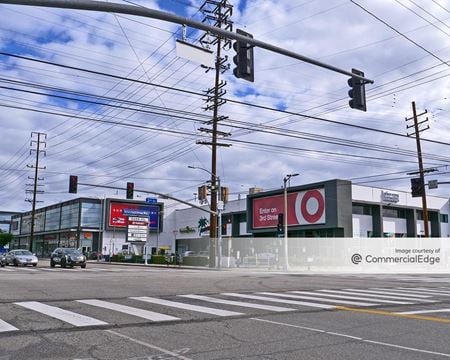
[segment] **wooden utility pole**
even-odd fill
[[[422,202],[423,215],[424,227],[424,236],[429,237],[428,215],[426,195],[424,175],[424,170],[423,166],[422,153],[420,139],[420,132],[427,130],[429,128],[428,124],[427,127],[419,130],[419,126],[427,122],[428,118],[423,121],[419,122],[418,117],[427,113],[427,110],[417,116],[415,103],[413,100],[412,105],[413,117],[404,119],[407,121],[413,120],[415,124],[411,125],[407,125],[407,129],[414,128],[414,132],[406,135],[411,136],[415,135],[417,151],[419,170],[418,172],[420,177],[421,192]]]

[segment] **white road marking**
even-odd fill
[[[422,293],[426,293],[432,295],[446,296],[450,296],[450,292],[446,291],[438,290],[423,288],[417,288],[416,287],[417,291],[421,291]],[[404,289],[406,288],[402,288],[400,289]]]
[[[1,268],[0,266],[0,271],[12,272],[16,270],[5,268]]]
[[[450,312],[450,308],[446,308],[448,309],[437,309],[425,310],[411,311],[401,312],[397,312],[397,314],[419,314],[432,313],[449,312]]]
[[[111,330],[104,330],[107,332],[130,341],[148,348],[159,351],[168,355],[169,355],[174,358],[184,360],[193,360],[177,353],[145,342],[141,341]]]
[[[334,293],[346,295],[355,295],[359,296],[363,295],[367,297],[373,298],[377,298],[377,302],[378,300],[379,302],[378,298],[384,299],[385,298],[390,299],[394,298],[395,300],[398,297],[386,296],[371,294],[362,294],[358,292],[354,292],[337,290],[319,290],[317,291],[329,293]],[[412,304],[414,303],[403,301],[397,301],[389,300],[384,300],[382,301],[394,304]]]
[[[443,353],[421,349],[409,347],[404,346],[390,343],[376,341],[357,337],[350,335],[331,332],[324,330],[295,325],[263,319],[253,318],[249,318],[252,320],[269,323],[282,326],[291,327],[304,330],[309,331],[326,334],[328,335],[344,337],[358,341],[389,347],[392,347],[415,352],[436,355],[450,358],[450,353]]]
[[[39,302],[32,301],[28,302],[16,302],[15,304],[57,319],[68,323],[78,327],[98,325],[107,325],[107,323],[88,316],[83,315],[59,308],[54,306],[50,306]]]
[[[157,322],[160,321],[168,321],[179,320],[179,318],[142,309],[132,307],[118,304],[94,299],[88,299],[86,300],[75,300],[78,302],[98,307],[120,312],[138,317]]]
[[[291,293],[307,294],[311,294],[316,296],[325,297],[329,297],[341,299],[359,300],[368,301],[375,301],[378,303],[396,304],[400,303],[398,301],[386,300],[377,298],[369,297],[364,297],[363,294],[356,294],[360,296],[343,295],[323,293],[319,293],[303,291],[291,291]]]
[[[295,309],[291,308],[282,307],[262,304],[254,303],[249,303],[237,301],[227,300],[214,298],[207,296],[189,294],[187,295],[179,295],[177,296],[193,299],[205,301],[213,303],[223,304],[228,305],[244,307],[270,311],[276,312],[280,312],[295,311]]]
[[[371,306],[380,305],[375,303],[360,302],[344,300],[333,299],[323,298],[311,296],[296,295],[283,293],[261,292],[257,292],[257,294],[273,296],[285,297],[287,298],[298,299],[313,300],[331,303],[345,304],[359,306]]]
[[[405,296],[405,294],[411,297],[420,298],[424,298],[424,299],[433,297],[430,295],[426,295],[414,293],[409,292],[404,290],[391,289],[377,288],[372,288],[369,290],[377,290],[379,291],[383,294],[394,295]],[[393,292],[392,290],[393,290],[395,291]]]
[[[300,305],[304,306],[320,308],[325,309],[335,309],[336,307],[332,305],[330,305],[315,303],[299,301],[283,299],[271,298],[273,297],[259,296],[246,294],[232,293],[223,293],[220,295],[228,296],[259,300],[282,303],[296,305]]]
[[[23,271],[37,272],[38,270],[36,269],[24,267],[17,267],[16,270]]]
[[[236,316],[243,315],[243,313],[236,312],[218,309],[201,306],[183,303],[171,301],[167,300],[143,296],[145,297],[130,297],[130,299],[161,305],[171,307],[188,310],[204,313],[225,317],[228,316]]]
[[[345,289],[343,290],[350,291],[361,293],[368,296],[372,296],[370,294],[382,295],[383,297],[401,300],[415,301],[424,302],[434,302],[436,301],[418,298],[413,295],[406,297],[405,294],[384,291],[368,290],[362,289]]]
[[[19,330],[17,328],[4,321],[0,319],[0,332],[4,332],[13,331]]]

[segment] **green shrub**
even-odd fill
[[[164,255],[153,255],[152,254],[150,263],[155,264],[166,264],[165,257]]]

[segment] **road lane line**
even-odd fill
[[[6,322],[0,319],[0,332],[6,332],[19,330],[17,328]]]
[[[397,314],[416,314],[431,313],[448,312],[450,312],[450,308],[446,308],[448,309],[437,309],[425,310],[411,311],[401,312],[397,312]]]
[[[271,298],[273,297],[259,296],[246,294],[232,293],[223,293],[220,295],[228,296],[244,298],[256,300],[261,300],[265,301],[282,303],[296,305],[300,305],[309,307],[313,307],[325,309],[335,309],[336,307],[332,305],[330,305],[315,303],[299,301],[283,299]]]
[[[181,320],[178,318],[167,315],[146,310],[118,304],[94,299],[89,299],[85,300],[75,300],[78,302],[94,306],[111,310],[131,315],[153,321],[157,322],[160,321],[166,321]]]
[[[296,309],[276,306],[254,303],[249,303],[238,301],[220,299],[207,296],[189,294],[187,295],[179,295],[177,296],[193,299],[200,300],[213,303],[236,306],[251,308],[276,312],[282,312],[295,311]]]
[[[255,294],[284,297],[288,298],[297,299],[313,300],[331,303],[345,304],[359,306],[370,306],[381,305],[378,303],[372,303],[360,302],[345,300],[323,298],[311,296],[295,295],[283,293],[262,292],[258,292]]]
[[[68,323],[78,327],[100,325],[107,325],[107,323],[88,316],[83,315],[59,308],[54,306],[50,306],[39,302],[32,301],[28,302],[19,302],[13,303],[19,306],[32,310]]]
[[[345,291],[337,290],[319,290],[317,291],[329,293],[334,293],[346,295],[355,295],[359,296],[363,295],[370,298],[376,298],[378,302],[379,298],[383,299],[385,298],[390,299],[395,298],[393,299],[398,299],[398,297],[377,295],[375,294],[364,294],[356,292]],[[406,304],[406,305],[410,304],[414,304],[414,303],[403,301],[399,301],[389,300],[389,303],[396,304]],[[386,300],[382,300],[386,302],[388,301]]]
[[[387,291],[378,291],[374,290],[358,289],[345,289],[343,290],[357,292],[366,295],[372,294],[381,295],[384,297],[395,299],[412,301],[429,302],[436,302],[432,300],[418,298],[414,295],[411,295],[407,297],[406,298],[405,294],[389,292]]]
[[[141,341],[111,330],[105,330],[105,332],[107,332],[135,343],[151,349],[156,350],[171,356],[177,359],[186,360],[193,360],[190,358],[188,358],[177,353],[145,342]]]
[[[201,306],[183,303],[171,301],[167,300],[143,296],[145,297],[130,297],[130,299],[161,305],[171,307],[188,310],[220,316],[224,317],[231,316],[239,316],[244,314],[242,313],[236,312],[218,309]]]
[[[450,358],[450,354],[427,350],[410,347],[389,343],[371,340],[345,334],[337,333],[320,329],[311,328],[302,326],[268,320],[264,319],[254,318],[249,318],[252,320],[283,326],[295,328],[329,335],[334,336],[345,337],[357,341],[379,345],[388,347],[392,347],[410,351],[415,352],[429,354],[446,357]]]

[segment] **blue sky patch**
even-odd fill
[[[35,39],[37,43],[41,44],[56,43],[60,43],[64,44],[68,43],[73,40],[71,36],[65,31],[55,31],[53,29],[41,34]]]

